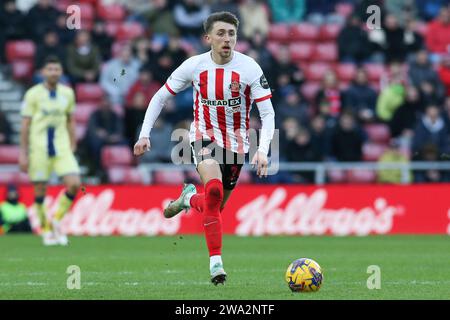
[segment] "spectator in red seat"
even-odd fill
[[[449,133],[449,129],[446,124],[443,117],[442,117],[440,108],[435,105],[430,105],[426,107],[425,113],[422,117],[418,122],[415,128],[414,133],[412,149],[414,153],[419,152],[425,145],[429,143],[433,144],[437,147],[440,154],[449,152],[449,139],[448,135]]]
[[[122,119],[113,111],[111,103],[107,97],[104,97],[97,110],[92,113],[89,120],[85,138],[88,149],[90,159],[93,160],[92,168],[96,174],[101,167],[101,150],[103,146],[108,145],[126,144],[123,134],[123,126]]]
[[[65,51],[63,47],[60,43],[59,38],[57,32],[53,29],[51,29],[46,31],[44,35],[43,42],[38,42],[37,49],[35,57],[35,63],[34,65],[36,69],[41,69],[45,60],[49,56],[54,56],[58,57],[65,67]]]
[[[428,24],[426,35],[426,43],[428,50],[432,52],[431,58],[433,63],[435,62],[439,62],[442,56],[450,52],[450,9],[446,7],[442,7],[437,18]]]
[[[364,68],[359,68],[356,73],[356,77],[350,86],[343,94],[343,105],[347,108],[351,108],[354,114],[358,117],[360,121],[368,122],[374,120],[375,114],[375,110],[377,98],[377,94],[375,90],[369,85],[368,80],[367,73]]]
[[[270,70],[275,63],[275,59],[270,51],[269,50],[268,51],[266,38],[258,31],[254,34],[254,35],[249,41],[250,44],[252,49],[257,51],[258,53],[259,58],[258,62],[262,69],[265,70]]]
[[[26,18],[26,26],[28,33],[33,40],[37,42],[42,38],[46,30],[55,27],[57,19],[60,13],[52,4],[52,0],[38,0],[36,4],[28,11]]]
[[[142,63],[132,55],[132,50],[130,45],[125,45],[121,50],[119,57],[112,59],[105,64],[101,71],[100,78],[100,84],[107,94],[113,104],[123,104],[126,95],[131,87],[139,77],[139,70]]]
[[[432,169],[427,170],[418,170],[414,172],[414,182],[421,183],[431,183],[448,182],[450,179],[448,172]],[[442,158],[438,146],[432,143],[427,143],[419,150],[414,158],[415,161],[440,161]]]
[[[315,103],[316,107],[320,106],[325,104],[329,106],[330,110],[330,116],[336,117],[340,114],[342,105],[341,97],[342,99],[342,94],[339,88],[338,80],[334,71],[329,70],[326,73],[323,80],[321,89],[317,93],[315,99]]]
[[[76,35],[77,31],[76,29],[68,29],[67,26],[67,18],[66,13],[60,13],[56,21],[56,26],[55,30],[58,34],[58,37],[62,45],[66,46],[72,43]]]
[[[135,40],[133,44],[133,55],[140,61],[141,65],[145,65],[150,63],[150,56],[152,56],[152,60],[155,53],[152,50],[152,48],[150,40],[146,37],[141,37],[136,39]]]
[[[152,133],[151,140],[156,142],[152,144],[152,152],[148,152],[140,157],[139,161],[144,163],[157,162],[171,162],[171,157],[173,142],[171,142],[172,126],[168,123],[165,122],[163,118],[159,118],[152,129]],[[140,131],[140,127],[138,125],[136,133],[137,133],[132,141],[136,141]],[[157,143],[159,141],[169,141],[169,146],[166,142],[165,144]],[[188,141],[190,139],[187,137]]]
[[[74,42],[67,49],[67,71],[74,83],[85,82],[92,82],[97,81],[101,63],[101,57],[99,48],[94,44],[92,43],[89,31],[83,30],[79,30],[76,35]]]
[[[431,20],[438,16],[440,9],[444,6],[449,4],[449,0],[415,0],[419,15],[420,20],[430,21]]]
[[[289,143],[294,139],[300,129],[300,125],[296,119],[292,117],[289,117],[282,120],[280,128],[280,160],[284,161],[287,160],[286,157],[289,152],[288,147]],[[250,124],[252,123],[252,120],[260,125],[258,119],[251,115],[250,120]],[[250,125],[251,128],[258,130],[258,127]]]
[[[284,119],[290,117],[295,118],[299,124],[305,126],[309,123],[310,109],[308,104],[297,89],[291,86],[285,93],[280,101],[277,105],[277,115],[278,125]]]
[[[405,23],[405,28],[404,39],[406,47],[407,55],[406,61],[411,61],[411,56],[418,52],[421,49],[425,47],[424,40],[423,36],[419,33],[416,30],[416,21],[414,20],[407,20]]]
[[[278,101],[277,99],[281,98],[284,89],[290,86],[294,86],[299,87],[304,83],[304,74],[302,70],[295,64],[291,61],[290,54],[289,50],[287,46],[280,47],[278,55],[275,62],[272,66],[267,72],[266,77],[268,77],[269,85],[273,86],[273,90],[274,100]]]
[[[409,145],[413,136],[413,132],[417,122],[420,113],[424,111],[423,103],[421,101],[418,89],[413,86],[406,87],[406,95],[404,103],[400,107],[394,111],[393,116],[389,124],[391,135],[394,138],[400,137],[405,140],[409,140]]]
[[[146,66],[153,71],[156,80],[163,83],[168,79],[177,66],[181,64],[187,58],[187,54],[181,47],[181,40],[178,36],[174,36],[169,38],[167,45],[160,51],[156,53],[150,54],[151,58]]]
[[[9,40],[15,40],[24,38],[26,34],[26,31],[24,27],[24,23],[25,17],[20,10],[16,9],[16,5],[14,0],[6,0],[1,4],[2,6],[0,9],[0,62],[5,62],[5,43]]]
[[[260,32],[265,38],[269,30],[270,24],[268,12],[263,1],[259,0],[242,0],[239,8],[239,12],[242,19],[242,33],[244,38],[250,40],[256,32]]]
[[[445,88],[445,93],[446,97],[450,97],[450,54],[449,54],[445,56],[444,56],[438,70],[439,77]]]
[[[160,88],[161,84],[153,79],[153,73],[149,70],[141,67],[138,80],[131,87],[126,97],[125,120],[125,135],[132,147],[136,137],[136,129],[142,122],[149,102],[153,96]]]
[[[339,60],[342,62],[350,62],[359,63],[367,59],[370,55],[370,45],[367,34],[362,28],[361,20],[356,16],[352,16],[347,22],[340,32],[337,38],[337,42],[339,55]]]
[[[321,160],[321,154],[317,153],[312,143],[311,135],[307,128],[301,127],[298,132],[293,139],[289,142],[287,147],[289,151],[287,155],[287,160],[291,162],[315,162]],[[294,178],[298,183],[310,183],[314,182],[314,172],[310,171],[301,171],[297,172],[293,172]]]
[[[311,119],[310,131],[311,135],[311,141],[316,154],[320,157],[318,161],[322,161],[326,160],[329,156],[330,152],[331,130],[327,127],[325,117],[317,115]]]
[[[292,0],[294,1],[286,0],[269,0],[272,16],[272,21],[275,23],[297,23],[303,20],[305,15],[306,10],[305,5],[306,0]]]
[[[94,24],[92,31],[92,41],[98,46],[103,61],[108,61],[111,57],[111,49],[114,39],[110,36],[107,34],[105,24],[106,23],[101,20],[97,20]]]
[[[332,135],[331,142],[331,154],[339,161],[362,161],[362,146],[365,139],[364,133],[357,125],[354,115],[350,112],[343,112],[339,119],[338,123]]]
[[[203,1],[193,0],[180,0],[174,7],[174,15],[175,23],[179,30],[183,38],[187,38],[196,42],[200,41],[198,38],[202,35],[203,31],[203,21],[205,21],[210,13],[210,8],[208,4]]]
[[[433,68],[428,58],[428,52],[424,49],[416,53],[415,61],[410,63],[408,73],[410,81],[413,85],[419,88],[420,92],[423,97],[424,101],[428,104],[436,102],[440,104],[443,100],[445,96],[445,89],[441,81],[437,72]]]
[[[388,13],[384,20],[384,27],[380,30],[384,31],[385,40],[383,45],[383,49],[385,57],[385,63],[398,62],[402,62],[405,60],[407,52],[407,46],[405,40],[405,31],[399,24],[398,20],[396,16]]]
[[[11,143],[12,129],[11,125],[8,120],[5,114],[1,109],[0,112],[0,144],[9,144]]]
[[[179,31],[174,19],[173,6],[170,1],[164,0],[154,0],[151,4],[151,8],[143,13],[143,16],[148,24],[149,27],[153,34],[153,40],[160,45],[164,45],[168,42],[168,37],[178,35]]]
[[[408,21],[417,19],[417,13],[418,11],[414,0],[389,0],[384,2],[384,7],[388,13],[397,17],[400,25],[406,26],[407,22]]]

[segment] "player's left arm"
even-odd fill
[[[256,103],[257,105],[262,125],[260,132],[259,147],[252,160],[252,164],[257,166],[257,175],[260,177],[267,177],[268,169],[268,157],[267,157],[269,150],[271,141],[273,137],[275,129],[275,115],[273,107],[270,98],[264,100]]]
[[[269,85],[259,65],[255,63],[254,65],[255,71],[258,77],[251,82],[251,97],[255,102],[261,119],[262,127],[260,133],[260,138],[258,150],[253,157],[251,164],[257,166],[257,175],[260,177],[267,177],[268,169],[268,155],[270,144],[274,134],[275,126],[275,113],[270,99],[272,96]]]

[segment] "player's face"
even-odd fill
[[[214,23],[212,30],[206,35],[206,40],[211,46],[212,50],[223,58],[228,58],[231,56],[237,41],[237,34],[235,26],[231,24],[224,22],[219,21]]]
[[[56,84],[59,80],[62,74],[62,68],[60,64],[58,63],[48,63],[43,69],[43,75],[46,81],[51,84]]]

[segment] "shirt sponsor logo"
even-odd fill
[[[231,107],[240,106],[241,104],[241,97],[237,97],[226,100],[215,100],[201,99],[201,103],[206,106],[227,106]]]

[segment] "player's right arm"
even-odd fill
[[[35,110],[35,106],[32,95],[29,90],[25,95],[24,100],[22,104],[21,112],[22,120],[20,134],[20,147],[19,162],[20,170],[27,173],[29,161],[28,155],[29,147],[29,133],[31,125],[32,117]]]
[[[150,150],[150,132],[161,111],[168,99],[177,93],[187,88],[191,84],[194,65],[192,59],[196,57],[191,57],[184,62],[174,71],[166,82],[152,98],[146,111],[139,138],[134,147],[134,155],[139,156]]]

